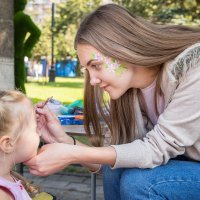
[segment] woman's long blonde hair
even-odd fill
[[[77,32],[75,40],[75,50],[78,44],[88,44],[94,47],[103,54],[111,57],[131,63],[135,65],[150,67],[160,66],[161,69],[164,63],[174,58],[189,46],[199,41],[200,41],[200,29],[183,26],[173,25],[158,25],[154,24],[134,15],[124,8],[115,4],[109,4],[98,7],[98,9],[87,15],[81,24]],[[116,100],[111,100],[109,107],[104,103],[102,91],[98,87],[90,85],[89,76],[87,73],[85,80],[84,109],[85,128],[87,133],[90,138],[93,146],[102,146],[102,123],[99,121],[105,121],[111,132],[111,144],[120,144],[130,142],[135,138],[135,115],[133,103],[134,99],[137,94],[137,89],[130,89],[122,96]],[[161,91],[158,86],[157,93]]]

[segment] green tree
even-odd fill
[[[75,25],[77,29],[77,27],[84,16],[89,12],[93,10],[98,7],[101,3],[101,0],[69,0],[64,3],[60,4],[57,8],[57,12],[58,16],[56,20],[57,21],[56,26],[57,32],[66,32],[70,26],[71,24]]]
[[[73,44],[74,43],[74,39],[77,29],[78,26],[81,20],[86,14],[100,5],[101,1],[102,0],[68,0],[68,1],[58,4],[56,4],[55,20],[54,37],[54,49],[55,59],[65,59],[67,55],[69,55],[73,57],[77,56],[76,55]],[[41,56],[46,56],[51,55],[51,16],[49,16],[49,17],[41,29],[43,30],[39,41],[35,47],[33,53],[34,57],[37,58]]]
[[[80,23],[84,16],[89,12],[93,10],[99,6],[101,2],[101,0],[69,0],[57,6],[56,10],[56,26],[55,31],[56,35],[59,35],[64,34],[66,39],[65,41],[66,43],[66,49],[67,53],[73,56],[75,55],[74,46],[73,46],[75,34]]]
[[[198,25],[200,22],[199,16],[200,14],[200,1],[198,0],[145,0],[114,0],[112,1],[116,3],[124,6],[137,15],[150,19],[153,21],[163,23],[184,24],[194,24]]]
[[[35,46],[32,52],[32,56],[33,60],[37,60],[40,59],[41,56],[47,56],[51,55],[51,35],[50,22],[47,21],[44,25],[41,25],[43,26],[39,28],[42,30],[42,33],[40,37],[39,41]]]

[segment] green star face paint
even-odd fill
[[[104,65],[103,65],[105,69],[106,69],[110,72],[114,72],[117,76],[121,76],[123,73],[123,72],[127,70],[127,67],[119,62],[119,61],[113,58],[106,56],[103,55],[99,53],[92,53],[91,58],[96,60],[103,61],[104,63]]]

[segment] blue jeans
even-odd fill
[[[103,176],[104,196],[105,200],[200,200],[200,162],[195,162],[175,160],[171,160],[165,165],[160,166],[152,169],[137,169],[139,168],[128,169],[122,168],[113,170],[108,166],[103,166]]]

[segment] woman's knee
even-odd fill
[[[144,198],[146,192],[145,188],[146,188],[145,186],[149,185],[147,176],[144,176],[143,169],[127,169],[126,171],[125,169],[121,176],[120,185],[120,189],[121,199],[124,200],[128,200],[143,199],[143,196]]]
[[[103,172],[103,180],[104,196],[105,200],[115,200],[119,199],[120,195],[120,183],[121,171],[122,173],[123,169],[116,169],[114,170],[109,167],[111,166],[103,166],[102,170]]]
[[[133,200],[138,199],[136,200],[151,199],[157,200],[164,199],[175,199],[182,200],[189,199],[200,200],[199,196],[200,194],[200,172],[200,163],[177,161],[170,161],[167,165],[160,166],[153,169],[130,169],[124,170],[121,176],[120,187],[121,200]],[[192,197],[193,198],[187,198]]]
[[[103,179],[106,180],[112,181],[112,180],[114,181],[119,180],[121,176],[121,171],[122,173],[123,169],[111,169],[111,167],[107,165],[104,165],[102,169],[103,173]]]

